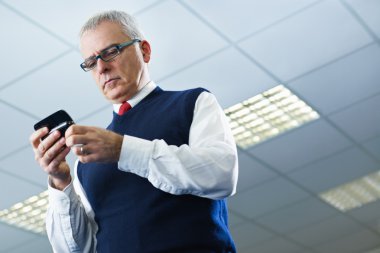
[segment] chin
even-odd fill
[[[114,103],[120,103],[124,102],[125,92],[121,92],[123,91],[113,89],[113,90],[110,91],[104,94],[104,95],[106,98]]]

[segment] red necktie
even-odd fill
[[[130,104],[127,102],[123,102],[119,110],[118,115],[120,115],[120,116],[124,114],[126,112],[132,108]]]

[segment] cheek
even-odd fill
[[[131,64],[130,63],[129,68],[126,68],[125,73],[127,75],[131,78],[135,78],[140,75],[140,73],[142,69],[141,61],[140,63],[137,59],[137,61],[133,62],[133,64]]]
[[[129,66],[122,70],[123,72],[129,75],[135,75],[139,72],[143,65],[143,60],[141,55],[138,55],[137,53],[135,54],[130,54],[127,59],[126,58],[124,62],[127,64],[124,66]]]
[[[99,74],[98,76],[94,70],[93,70],[91,74],[92,74],[93,81],[94,80],[97,82],[95,83],[99,83],[100,79]]]

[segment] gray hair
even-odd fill
[[[105,21],[113,22],[121,25],[126,35],[132,39],[144,39],[144,37],[138,26],[138,25],[134,17],[122,11],[110,10],[112,11],[106,11],[98,13],[88,19],[86,23],[82,27],[78,36],[82,37],[86,31],[96,29],[96,27]]]

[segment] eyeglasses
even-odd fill
[[[120,54],[122,49],[131,45],[137,42],[141,42],[141,40],[139,39],[134,39],[132,40],[118,45],[114,45],[107,48],[102,51],[101,51],[99,55],[90,57],[86,59],[83,63],[80,64],[81,68],[86,72],[95,68],[97,64],[97,60],[100,59],[106,62],[110,61]]]

